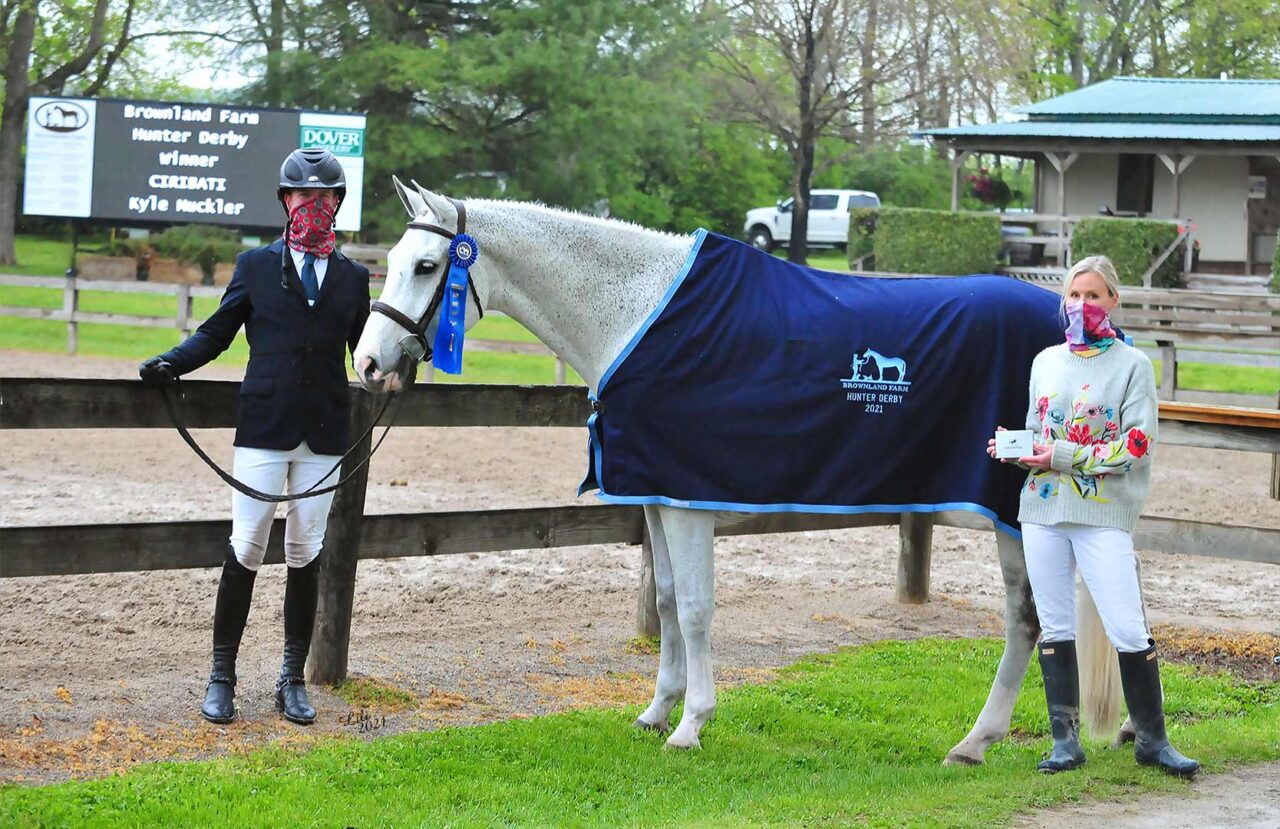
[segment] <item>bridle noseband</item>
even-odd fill
[[[449,277],[449,269],[447,261],[440,279],[437,283],[432,297],[420,319],[415,321],[399,310],[384,302],[376,301],[371,304],[370,310],[387,316],[410,334],[397,342],[403,353],[415,363],[432,358],[432,349],[425,337],[426,330],[439,309]],[[442,236],[452,241],[457,235],[465,233],[466,219],[465,205],[461,202],[449,198],[457,212],[457,233],[435,224],[415,220],[407,223],[408,228],[425,230]],[[468,276],[467,283],[481,319],[485,315],[474,283]]]

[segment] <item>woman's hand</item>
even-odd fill
[[[996,459],[996,440],[993,438],[988,441],[987,453],[992,459]],[[1006,431],[1005,427],[999,425],[996,429],[997,432]],[[1003,463],[1007,463],[1009,459],[999,459]]]
[[[1047,471],[1051,469],[1051,462],[1053,451],[1052,443],[1047,445],[1038,443],[1033,443],[1033,455],[1022,457],[1018,459],[1019,462],[1031,468]]]

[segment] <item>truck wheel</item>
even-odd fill
[[[752,227],[748,235],[748,240],[751,245],[757,249],[767,252],[771,252],[777,247],[771,233],[768,228],[762,225],[757,225]]]

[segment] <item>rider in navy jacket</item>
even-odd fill
[[[255,490],[299,493],[328,484],[350,440],[349,392],[346,353],[355,349],[370,310],[369,271],[335,251],[334,223],[347,189],[341,163],[325,149],[298,149],[281,164],[278,196],[288,218],[282,239],[239,255],[232,279],[216,312],[184,343],[140,365],[140,375],[147,384],[163,385],[210,362],[228,348],[243,325],[249,345],[249,361],[241,388],[235,445],[234,476]],[[232,533],[220,580],[213,618],[213,667],[200,713],[211,722],[226,723],[235,719],[236,658],[248,615],[256,575],[264,559],[277,504],[232,491]],[[292,722],[307,724],[316,719],[305,690],[304,669],[316,618],[319,562],[333,492],[291,501],[285,527],[284,657],[276,687],[276,707]]]
[[[214,359],[229,347],[242,325],[251,351],[241,390],[235,445],[267,449],[292,449],[304,441],[316,455],[341,455],[349,446],[349,415],[347,354],[355,348],[369,313],[369,271],[334,250],[315,305],[309,307],[302,283],[282,239],[239,255],[233,277],[216,312],[187,340],[159,357],[178,375],[189,373]]]

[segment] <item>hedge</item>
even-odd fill
[[[1141,286],[1143,275],[1153,262],[1177,236],[1178,230],[1174,223],[1136,219],[1090,218],[1081,220],[1076,226],[1071,241],[1072,258],[1078,261],[1088,256],[1101,254],[1109,257],[1115,265],[1122,284]],[[1170,255],[1152,277],[1152,286],[1169,288],[1181,286],[1185,249],[1184,242]]]
[[[849,264],[852,269],[856,261],[874,253],[874,236],[878,219],[880,212],[880,208],[856,208],[851,211],[848,236],[847,252]],[[874,255],[870,261],[863,265],[862,270],[874,270]]]
[[[1002,244],[1001,225],[998,216],[937,210],[902,208],[881,208],[874,219],[851,217],[849,253],[851,261],[864,254],[867,241],[860,237],[855,245],[855,237],[869,234],[877,271],[947,275],[993,272],[998,263],[998,257]]]

